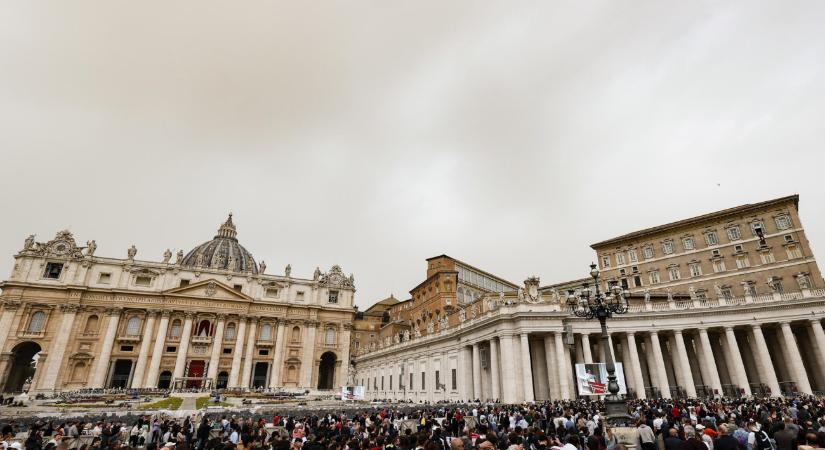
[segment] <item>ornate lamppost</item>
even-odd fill
[[[584,283],[578,294],[573,290],[568,291],[567,303],[576,317],[587,319],[597,319],[601,326],[601,335],[602,347],[605,351],[609,395],[606,396],[605,405],[608,420],[615,423],[626,422],[628,418],[625,401],[619,398],[618,394],[620,390],[615,373],[615,366],[613,354],[610,344],[606,321],[615,314],[625,314],[628,310],[627,298],[631,295],[628,291],[617,285],[612,287],[608,292],[601,291],[599,285],[599,271],[596,264],[590,264],[590,274],[593,279],[593,289],[589,283]]]

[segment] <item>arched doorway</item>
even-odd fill
[[[326,352],[321,355],[320,361],[318,381],[318,390],[326,390],[333,389],[334,385],[335,366],[337,361],[336,355],[332,352]]]
[[[217,383],[216,388],[219,389],[226,389],[228,385],[228,380],[229,374],[225,371],[223,371],[218,374],[217,379]]]
[[[160,374],[158,384],[158,389],[169,389],[171,382],[172,376],[172,372],[168,371],[165,371]]]
[[[124,388],[128,387],[133,365],[131,360],[119,359],[115,361],[109,388]]]
[[[254,368],[252,382],[252,388],[263,388],[267,387],[269,363],[263,362],[256,362]]]
[[[37,363],[35,357],[41,350],[41,346],[34,342],[28,341],[16,345],[12,350],[12,354],[9,372],[5,386],[4,392],[18,392],[22,391],[23,386],[27,379],[34,378]]]

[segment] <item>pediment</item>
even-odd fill
[[[175,288],[165,291],[164,294],[169,295],[188,297],[194,297],[207,299],[245,301],[252,301],[252,298],[214,279],[208,279],[185,286]]]

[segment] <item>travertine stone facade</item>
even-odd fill
[[[589,279],[538,287],[538,277],[528,277],[520,289],[486,292],[479,298],[444,312],[445,303],[429,302],[414,306],[410,300],[391,307],[392,332],[372,348],[361,348],[356,357],[355,383],[365,385],[367,397],[421,400],[499,399],[506,402],[573,398],[576,394],[575,363],[604,361],[604,349],[610,345],[617,360],[623,362],[629,395],[642,397],[783,395],[792,392],[825,393],[825,333],[821,322],[825,315],[825,288],[798,215],[797,195],[735,208],[629,234],[593,245],[601,263],[603,285],[626,284],[631,293],[628,313],[608,321],[609,340],[602,342],[598,322],[574,318],[566,304],[567,291],[580,289]],[[440,280],[428,262],[427,281],[412,291]],[[448,277],[432,287],[432,296],[444,290]],[[659,282],[651,283],[650,272],[660,270]],[[682,272],[669,279],[668,270],[676,268]],[[440,267],[450,267],[443,259],[452,259],[442,255]],[[646,247],[655,247],[647,260]],[[703,236],[715,232],[716,240]],[[690,264],[700,264],[692,274]],[[723,259],[724,267],[713,264]],[[636,286],[634,276],[642,277]]]
[[[96,244],[93,240],[80,248],[70,232],[61,230],[52,241],[37,243],[31,235],[17,255],[11,277],[0,285],[0,388],[6,392],[17,392],[25,385],[38,392],[111,387],[151,388],[168,386],[237,388],[276,387],[311,389],[339,389],[346,381],[349,357],[351,324],[354,316],[354,279],[335,266],[326,272],[316,269],[311,278],[294,277],[288,265],[282,276],[266,274],[265,263],[257,263],[237,241],[235,226],[230,216],[213,238],[185,255],[167,250],[160,262],[135,259],[138,253],[134,245],[127,250],[125,259],[95,256]]]

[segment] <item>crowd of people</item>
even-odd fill
[[[414,405],[361,409],[349,408],[315,412],[232,415],[196,415],[180,418],[157,416],[127,416],[112,420],[77,419],[62,421],[55,420],[21,423],[0,419],[2,450],[107,450],[111,449],[180,450],[625,450],[632,448],[643,450],[808,450],[825,446],[825,402],[813,397],[789,399],[682,400],[629,400],[627,420],[632,428],[613,428],[603,416],[601,402],[588,400],[559,401],[517,405],[488,404],[434,405]]]

